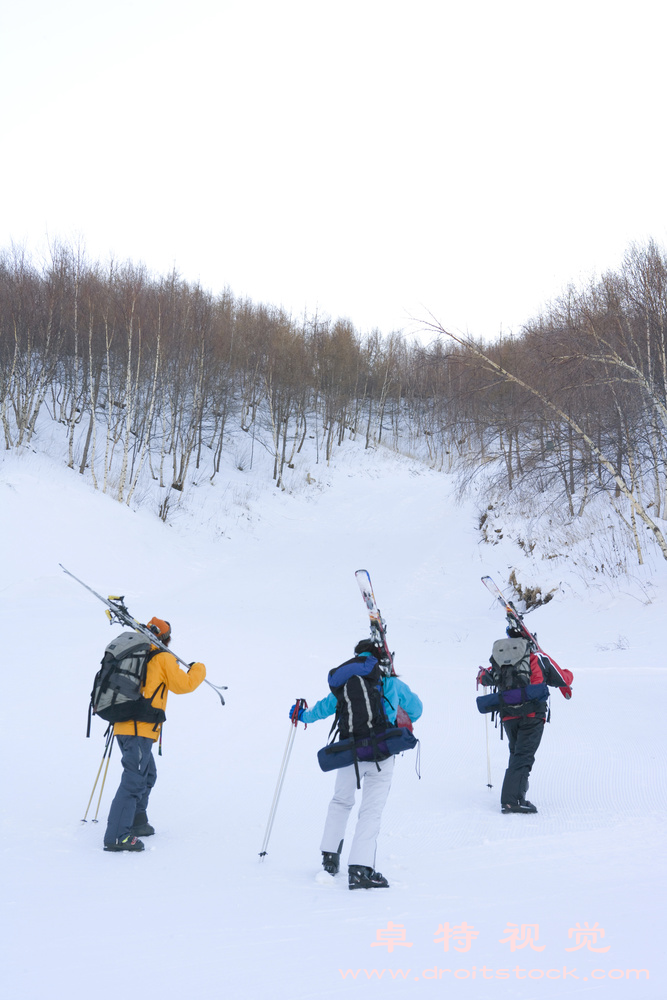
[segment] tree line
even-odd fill
[[[0,420],[6,449],[30,445],[44,410],[62,427],[69,466],[121,501],[129,504],[144,476],[180,492],[197,469],[216,477],[232,430],[246,431],[251,445],[270,449],[273,478],[279,487],[308,436],[314,438],[319,459],[325,463],[347,436],[424,457],[434,468],[456,471],[463,483],[481,475],[491,495],[519,493],[561,506],[573,519],[582,514],[593,497],[604,493],[642,560],[647,537],[667,556],[663,525],[667,492],[667,257],[654,242],[629,248],[619,269],[579,289],[571,287],[514,336],[483,342],[425,322],[428,344],[395,332],[359,334],[350,321],[316,316],[293,317],[281,309],[235,297],[228,289],[216,295],[174,273],[158,277],[132,262],[94,262],[78,247],[56,244],[40,262],[16,245],[0,252]]]
[[[667,542],[664,531],[667,496],[667,257],[652,240],[646,246],[630,246],[619,271],[610,272],[580,289],[572,287],[552,303],[515,338],[500,338],[490,346],[433,326],[433,331],[456,347],[457,363],[465,367],[463,392],[458,399],[479,444],[469,457],[474,472],[490,447],[501,460],[495,464],[496,490],[506,492],[518,488],[531,497],[548,497],[562,504],[573,518],[582,513],[592,498],[603,492],[631,538],[640,564],[648,537],[667,559]]]

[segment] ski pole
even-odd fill
[[[491,772],[490,751],[489,746],[488,717],[485,713],[486,746],[487,766],[487,788],[492,789]]]
[[[295,709],[290,722],[290,729],[288,737],[270,810],[264,838],[259,856],[263,859],[267,853],[267,848],[287,768],[297,728],[300,709],[307,708],[307,701],[297,698],[295,702]]]
[[[87,816],[97,784],[104,762],[106,755],[106,748],[99,767],[95,781],[84,816],[81,821],[83,823],[87,823]]]
[[[113,732],[112,732],[109,752],[101,786],[95,816],[92,821],[94,823],[98,823],[98,815],[105,783],[108,771],[113,744]]]
[[[89,810],[105,760],[109,751],[110,742],[113,738],[113,730],[110,726],[108,733],[103,755],[96,777],[95,781],[84,816],[81,822],[86,823]],[[108,759],[107,761],[107,769],[108,767]]]
[[[487,787],[491,789],[492,788],[491,775],[491,769],[488,724],[488,715],[485,714],[485,725],[486,747],[487,769]],[[483,673],[483,669],[480,665],[475,688],[478,690],[480,685],[480,677]]]

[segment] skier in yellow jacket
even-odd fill
[[[180,669],[175,655],[153,648],[147,664],[146,680],[134,720],[114,723],[114,736],[121,750],[123,771],[120,784],[110,808],[104,840],[104,851],[142,851],[145,847],[139,837],[152,835],[155,831],[148,822],[147,807],[149,797],[156,780],[157,773],[152,751],[154,742],[159,738],[162,724],[166,717],[165,712],[168,692],[182,694],[194,691],[205,679],[206,669],[203,663],[194,662],[187,673]],[[171,627],[167,621],[154,617],[147,626],[167,646],[171,638]]]

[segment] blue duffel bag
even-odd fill
[[[324,772],[363,762],[378,762],[416,746],[418,741],[411,731],[403,727],[394,727],[379,733],[360,738],[351,737],[340,741],[332,742],[318,751],[318,763]]]
[[[546,701],[549,696],[548,685],[544,682],[537,684],[532,684],[502,692],[496,692],[475,698],[480,713],[485,714],[498,711],[502,708],[512,709],[524,705],[529,702]]]

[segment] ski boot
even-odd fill
[[[537,809],[533,804],[526,800],[516,803],[505,803],[501,805],[501,812],[504,814],[514,813],[525,814],[533,814],[537,813]]]
[[[134,852],[139,852],[144,850],[144,843],[131,833],[119,839],[113,844],[104,844],[104,851],[115,852],[127,851]]]
[[[381,874],[368,866],[350,865],[348,868],[348,881],[350,890],[389,887],[387,879]]]
[[[322,865],[324,870],[331,875],[334,876],[339,872],[340,866],[340,857],[343,845],[343,841],[341,839],[337,852],[322,852]]]
[[[135,814],[134,821],[130,833],[136,837],[152,836],[155,832],[154,828],[149,824],[146,812],[142,811]]]

